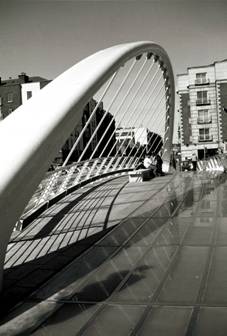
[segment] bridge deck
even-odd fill
[[[99,218],[105,218],[100,227],[112,225],[121,222],[83,253],[75,259],[60,272],[56,273],[51,279],[8,315],[8,321],[0,327],[0,334],[7,330],[12,332],[34,330],[34,326],[42,325],[33,334],[38,335],[48,334],[61,335],[141,335],[224,335],[227,331],[227,272],[226,268],[227,248],[227,192],[226,175],[199,175],[187,173],[181,175],[160,177],[140,184],[125,184],[124,178],[108,182],[103,189],[108,190],[107,186],[111,186],[112,199],[107,200],[110,195],[103,198],[108,202],[99,207]],[[31,231],[25,240],[42,239],[50,234],[57,227],[53,223],[46,228],[34,226],[33,237]],[[8,272],[12,272],[16,265],[8,264]],[[84,246],[81,242],[75,244],[77,238],[71,245]],[[97,199],[94,189],[91,199]],[[36,263],[42,258],[36,255]],[[25,263],[21,255],[21,264]],[[40,268],[44,273],[47,268]],[[81,230],[88,230],[85,226]]]

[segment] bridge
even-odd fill
[[[0,151],[2,160],[0,186],[1,236],[1,316],[0,335],[32,334],[79,335],[219,335],[226,329],[226,280],[225,264],[226,242],[225,215],[226,177],[219,157],[213,160],[210,169],[204,169],[196,173],[181,173],[170,167],[174,118],[174,79],[171,64],[167,54],[161,46],[151,42],[138,42],[115,46],[99,52],[85,59],[62,74],[0,123]],[[142,182],[129,182],[128,173],[135,170],[147,150],[162,154],[164,175]],[[62,166],[51,172],[47,172],[57,153],[82,118],[84,106],[93,98],[95,102],[92,111],[84,121],[80,131]],[[94,118],[101,104],[105,108],[99,120],[94,123]],[[132,142],[131,131],[138,130],[137,141]],[[69,163],[76,150],[79,154],[77,161]],[[148,129],[146,143],[142,142],[144,131]],[[81,140],[84,144],[83,149],[79,151]],[[121,140],[116,140],[116,129]],[[85,141],[88,130],[92,131]]]

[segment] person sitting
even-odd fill
[[[146,169],[150,169],[150,176],[152,177],[156,176],[156,170],[155,159],[153,154],[149,155],[151,156],[147,155],[145,156],[143,164]]]
[[[144,159],[144,160],[143,164],[145,168],[148,168],[146,169],[150,168],[150,167],[152,163],[151,159],[147,154]]]

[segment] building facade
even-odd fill
[[[0,79],[0,118],[1,120],[5,118],[34,94],[39,90],[49,83],[50,81],[44,78],[36,76],[37,77],[30,77],[25,74],[26,73],[22,73],[15,79],[10,78],[6,80]]]
[[[227,152],[227,114],[224,109],[227,108],[227,60],[223,60],[209,65],[193,67],[187,68],[187,73],[177,75],[177,81],[179,100],[179,106],[181,130],[180,129],[181,139],[181,147],[182,159],[191,158],[192,153],[196,153],[197,157],[200,159],[216,154],[221,151]]]

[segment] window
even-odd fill
[[[206,91],[197,91],[197,104],[208,104],[208,92]]]
[[[198,113],[198,123],[207,123],[211,122],[211,118],[209,116],[209,111],[206,109],[202,109],[204,110],[199,110]]]
[[[13,102],[13,93],[8,93],[7,99],[8,103]]]
[[[32,91],[27,91],[27,100],[31,98],[32,96]]]
[[[205,72],[201,73],[197,73],[196,76],[196,84],[202,84],[207,83],[207,79],[206,77],[207,73]]]
[[[207,141],[211,140],[210,134],[209,132],[209,128],[202,128],[200,129],[199,130],[199,140],[202,141]]]
[[[197,99],[207,99],[207,91],[197,91]]]
[[[202,79],[206,78],[206,72],[202,72],[204,73],[196,73],[196,78],[198,79]]]

